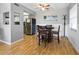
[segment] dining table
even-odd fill
[[[50,27],[46,26],[45,28],[39,30],[40,35],[43,34],[47,34],[48,36],[48,42],[51,42],[53,36],[52,31],[53,28],[54,30],[54,27]]]
[[[52,37],[53,33],[52,35],[52,29],[54,29],[54,27],[50,26],[38,26],[38,30],[39,36],[38,34],[39,40],[39,46],[41,41],[43,38],[44,43],[45,41],[45,47],[46,45],[46,40],[48,43],[52,41]]]

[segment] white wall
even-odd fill
[[[78,22],[77,26],[78,24],[78,30],[77,31],[73,30],[69,27],[69,22],[67,26],[68,28],[67,27],[68,32],[67,30],[68,33],[68,36],[69,40],[72,44],[74,48],[75,48],[78,53],[79,53],[79,35],[78,37],[79,33],[79,17],[77,17],[77,18]],[[74,4],[70,4],[68,9],[68,13],[71,13],[69,12],[70,10],[75,4],[73,3]],[[78,3],[77,8],[78,12],[77,10],[77,16],[79,15],[79,4]],[[68,14],[68,15],[69,15],[70,14]]]
[[[32,15],[35,14],[34,12],[24,7],[20,4],[20,7],[15,6],[13,3],[0,3],[0,41],[4,42],[5,43],[10,44],[14,42],[23,38],[23,12],[25,11]],[[3,24],[3,13],[5,12],[9,12],[10,19],[9,20],[9,25],[7,25]],[[14,20],[14,13],[16,12],[20,14],[20,25],[15,25]]]
[[[9,3],[0,3],[0,41],[3,41],[3,42],[10,43],[10,40],[11,40],[11,23],[10,23],[10,19],[9,19],[9,25],[5,25],[5,24],[3,24],[3,14],[4,12],[9,12],[9,16],[10,16],[10,4]],[[10,17],[10,18],[12,18]]]
[[[69,26],[69,23],[68,26],[68,36],[69,40],[77,51],[79,54],[79,16],[78,18],[79,12],[79,3],[77,6],[77,11],[78,9],[77,13],[77,17],[78,25],[77,23],[78,29],[77,31],[72,30]],[[70,4],[69,9],[70,10],[74,5],[75,4]]]
[[[19,7],[18,7],[12,3],[11,6],[11,41],[12,43],[23,38],[23,33],[24,35],[23,28],[23,19],[24,21],[23,15],[24,10],[25,11],[29,13],[30,14],[35,14],[35,13],[24,7],[20,4],[19,3]],[[20,14],[20,25],[15,25],[14,22],[14,14],[15,12]]]
[[[45,24],[51,25],[51,24],[57,28],[58,28],[58,26],[59,24],[61,28],[60,29],[60,34],[62,37],[64,33],[64,29],[63,25],[64,27],[63,23],[64,25],[63,15],[67,15],[67,9],[63,9],[62,11],[60,10],[55,10],[49,11],[51,10],[45,11],[44,11],[37,13],[36,18],[36,24],[39,25],[47,25]],[[46,16],[50,16],[48,15],[57,15],[57,21],[49,20],[51,19],[46,20],[42,17]]]
[[[12,3],[11,6],[11,42],[14,42],[23,38],[23,24],[22,19],[23,21],[22,13],[22,9],[21,8],[16,6]],[[19,13],[20,17],[20,24],[19,25],[15,25],[14,20],[14,15],[15,11],[17,13]]]

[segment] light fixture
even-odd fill
[[[44,8],[40,8],[44,11],[46,9]]]
[[[49,9],[49,7],[50,5],[46,3],[42,4],[38,4],[37,7],[44,11],[45,10]]]

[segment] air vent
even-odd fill
[[[13,4],[19,7],[19,4],[15,3]]]

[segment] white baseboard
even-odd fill
[[[0,40],[0,42],[4,43],[8,45],[12,45],[23,40],[23,39],[23,38],[16,41],[11,43],[4,41]]]
[[[0,41],[0,42],[4,43],[8,45],[11,45],[11,43],[1,40]]]
[[[12,45],[23,40],[23,39],[23,38],[16,41],[11,43],[11,45]]]
[[[69,37],[67,37],[69,41],[72,45],[76,52],[79,54],[79,51],[75,46]]]

